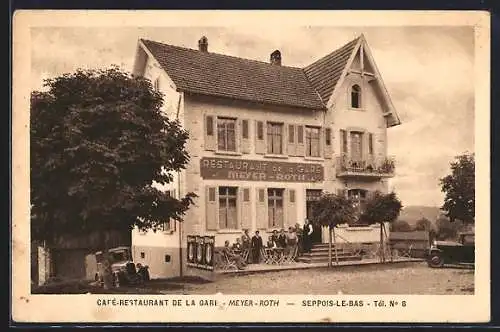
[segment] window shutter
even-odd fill
[[[324,133],[324,158],[329,159],[331,159],[333,155],[332,135],[332,131],[331,128],[327,127],[329,128],[325,128]]]
[[[266,138],[267,134],[266,132],[265,123],[262,121],[255,121],[255,153],[260,154],[265,154],[266,152]]]
[[[296,126],[292,124],[289,124],[288,127],[287,149],[288,155],[293,156],[297,155],[296,154],[296,134],[295,130]]]
[[[296,155],[299,156],[304,156],[305,154],[304,132],[304,126],[302,125],[298,125],[297,128],[297,135],[296,140],[297,138],[296,151]]]
[[[325,133],[325,129],[324,127],[320,127],[319,130],[319,156],[324,158],[325,154]]]
[[[205,115],[204,122],[204,144],[205,150],[214,151],[215,151],[217,146],[216,133],[216,125],[215,116],[211,115]]]
[[[242,149],[242,123],[241,119],[236,119],[235,124],[236,128],[235,129],[235,140],[236,148],[235,152],[241,153]]]
[[[242,120],[241,121],[241,153],[248,154],[250,153],[250,149],[251,143],[250,145],[249,130],[249,120],[245,119],[244,119]]]
[[[347,131],[342,129],[340,131],[340,150],[342,155],[348,155],[348,146]]]
[[[239,194],[240,192],[239,199],[240,213],[241,227],[242,229],[246,229],[251,230],[252,228],[252,218],[251,209],[250,192],[250,188],[246,187],[244,188],[239,188]]]
[[[363,132],[362,135],[361,139],[363,160],[367,163],[368,163],[370,159],[369,158],[369,135],[367,132]]]
[[[290,226],[296,225],[294,224],[297,223],[297,215],[296,194],[296,190],[294,189],[287,189],[286,192],[286,205],[285,203],[286,209],[286,213],[284,223],[284,228],[286,229]]]
[[[267,192],[266,188],[257,188],[256,191],[256,211],[257,229],[267,229],[268,223],[268,205]]]
[[[288,139],[288,127],[286,123],[283,123],[282,126],[282,154],[284,155],[288,155],[288,143],[287,145]]]
[[[218,230],[218,196],[217,187],[211,186],[206,186],[206,195],[205,199],[206,203],[206,229],[210,231]]]
[[[383,160],[383,159],[386,155],[386,146],[385,141],[386,143],[385,137],[385,133],[383,132],[378,132],[378,133],[374,135],[374,152],[377,158],[377,160]]]

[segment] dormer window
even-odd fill
[[[357,109],[361,108],[361,87],[358,85],[356,84],[352,86],[351,91],[351,108],[353,108]]]

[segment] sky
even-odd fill
[[[209,51],[268,62],[270,53],[276,49],[281,51],[283,65],[303,67],[327,54],[363,33],[367,41],[380,73],[402,122],[400,126],[388,128],[388,152],[396,158],[396,176],[391,180],[390,188],[397,192],[404,206],[414,205],[441,206],[444,198],[439,186],[439,179],[450,172],[449,164],[455,156],[466,151],[474,152],[474,33],[472,27],[368,27],[362,28],[342,27],[287,27],[283,30],[254,27],[213,28],[165,27],[152,28],[114,27],[97,28],[89,27],[39,27],[31,29],[31,81],[33,90],[40,90],[44,79],[56,76],[82,68],[99,68],[115,65],[131,72],[139,37],[175,45],[196,49],[198,39],[203,35],[208,38]]]

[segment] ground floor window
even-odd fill
[[[283,197],[284,189],[270,188],[268,190],[268,222],[269,228],[283,228],[284,222],[284,210]]]
[[[237,187],[219,187],[219,227],[222,229],[238,229],[237,206]]]

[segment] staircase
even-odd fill
[[[315,244],[312,248],[311,253],[305,253],[300,256],[299,259],[300,262],[309,263],[328,263],[329,253],[328,255],[329,245],[327,244]],[[349,249],[345,248],[337,248],[337,250],[333,244],[332,246],[332,262],[335,262],[335,250],[337,253],[338,261],[358,261],[362,259],[362,256],[358,253],[356,253]]]

